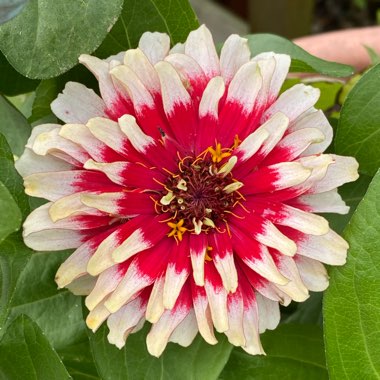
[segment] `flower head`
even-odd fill
[[[169,340],[186,346],[191,343],[198,331],[209,344],[216,344],[214,329],[227,335],[230,342],[253,354],[263,353],[258,334],[267,329],[272,329],[280,322],[279,303],[286,305],[292,300],[300,302],[308,298],[309,291],[323,291],[328,285],[328,276],[322,263],[342,265],[345,261],[348,244],[329,228],[328,222],[316,213],[329,212],[346,213],[348,208],[337,193],[337,187],[358,177],[355,159],[323,153],[332,140],[332,130],[324,114],[313,107],[319,96],[318,89],[300,84],[278,95],[290,65],[290,56],[266,52],[252,58],[246,40],[236,35],[229,36],[218,57],[209,29],[202,26],[190,34],[186,42],[169,50],[169,36],[158,33],[144,33],[138,47],[105,60],[82,54],[80,60],[98,78],[101,97],[81,84],[69,82],[64,90],[52,104],[52,110],[65,124],[46,124],[35,127],[17,167],[24,177],[26,193],[50,201],[31,213],[24,224],[24,238],[27,245],[37,250],[77,249],[58,269],[56,280],[59,287],[67,287],[75,293],[86,295],[86,305],[90,311],[86,324],[95,331],[106,319],[110,331],[108,337],[110,342],[122,348],[129,333],[137,331],[146,319],[153,324],[146,340],[149,352],[159,357]]]

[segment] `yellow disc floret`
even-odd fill
[[[168,235],[168,237],[172,237],[172,236],[176,238],[180,241],[182,241],[183,234],[187,231],[187,228],[183,227],[184,221],[184,219],[182,219],[177,222],[178,223],[168,222],[167,225],[171,228],[172,228],[171,232]]]

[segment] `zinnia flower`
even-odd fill
[[[225,334],[233,345],[240,346],[250,354],[263,354],[259,333],[276,327],[280,320],[279,304],[288,305],[291,300],[301,302],[308,298],[310,291],[323,291],[328,285],[328,277],[323,264],[342,265],[345,261],[348,244],[330,228],[327,221],[316,213],[346,213],[348,208],[337,193],[337,187],[358,177],[355,159],[322,153],[332,141],[332,129],[322,112],[313,107],[319,96],[319,89],[299,84],[278,95],[290,65],[290,56],[268,52],[251,58],[246,39],[233,35],[228,38],[218,56],[209,30],[203,26],[190,33],[185,43],[170,48],[169,36],[159,33],[144,33],[138,47],[105,60],[83,54],[79,60],[98,78],[101,97],[81,84],[69,82],[51,106],[54,113],[65,125],[47,124],[35,127],[17,167],[24,178],[27,194],[50,201],[31,213],[24,224],[24,238],[27,245],[36,250],[58,250],[76,248],[75,252],[60,266],[55,279],[59,287],[67,287],[77,294],[87,295],[85,303],[90,310],[86,323],[94,332],[106,319],[109,329],[108,340],[120,348],[124,345],[128,334],[139,330],[146,320],[153,324],[147,337],[148,351],[159,357],[169,340],[185,347],[191,343],[198,331],[209,344],[216,344],[214,329]]]

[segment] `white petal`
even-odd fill
[[[267,108],[270,104],[270,100],[272,99],[270,91],[271,81],[276,67],[276,63],[275,58],[271,57],[264,60],[258,60],[254,59],[251,61],[257,62],[258,67],[260,71],[262,78],[262,84],[261,88],[257,97],[257,103],[260,108],[263,109]]]
[[[111,314],[107,321],[107,324],[109,328],[109,333],[107,337],[109,342],[116,345],[120,350],[125,344],[126,338],[133,329],[140,321],[143,317],[144,312],[147,305],[138,297],[123,307],[115,313]]]
[[[23,226],[24,230],[24,235],[25,237],[36,232],[45,230],[58,229],[65,229],[76,230],[81,228],[81,222],[71,218],[67,219],[62,219],[56,222],[52,221],[49,214],[49,209],[53,203],[49,202],[39,207],[32,211],[29,215],[25,221]]]
[[[31,149],[25,147],[25,150],[19,159],[15,163],[15,167],[19,174],[23,177],[36,173],[45,172],[63,171],[72,169],[74,167],[72,165],[53,156],[47,155],[43,156],[35,154]]]
[[[166,309],[172,309],[174,306],[181,291],[183,286],[187,279],[189,274],[188,271],[184,270],[178,273],[174,265],[169,264],[166,271],[165,282],[163,294],[163,304]]]
[[[336,233],[334,231],[330,230],[327,234],[319,236],[305,235],[303,240],[302,240],[297,243],[298,247],[298,254],[317,260],[330,265],[343,265],[346,261],[347,251],[349,247],[346,241]]]
[[[309,147],[314,144],[317,144],[325,140],[325,136],[319,129],[315,128],[304,128],[299,130],[292,132],[286,135],[280,142],[276,147],[287,149],[291,151],[291,155],[292,159],[301,155]]]
[[[301,278],[306,287],[312,291],[323,291],[328,287],[329,283],[329,278],[326,270],[324,266],[319,261],[299,255],[297,255],[295,259],[296,264],[298,268]]]
[[[320,94],[320,90],[315,88],[311,86],[306,86],[302,84],[297,84],[286,91],[280,95],[280,96],[266,112],[264,113],[263,118],[265,120],[277,112],[281,112],[285,114],[289,119],[291,123],[299,116],[304,112],[310,108],[316,103],[318,99]]]
[[[259,316],[258,318],[259,322],[259,332],[262,333],[268,329],[271,330],[275,329],[279,325],[281,315],[280,314],[279,303],[262,296],[260,293],[255,293],[258,310]]]
[[[73,183],[77,178],[80,179],[82,171],[66,171],[64,172],[59,172],[37,173],[31,175],[24,178],[25,192],[31,196],[43,198],[54,201],[64,196],[69,195],[75,191],[75,187]]]
[[[105,116],[105,105],[103,100],[92,90],[79,83],[72,82],[68,82],[65,87],[62,94],[59,94],[57,98],[51,104],[51,108],[54,114],[60,119],[66,123],[78,123],[85,124],[90,118],[98,116]]]
[[[192,343],[198,332],[198,328],[196,318],[193,310],[191,310],[181,323],[176,327],[170,337],[169,342],[176,343],[184,347],[188,347]]]
[[[330,155],[334,160],[333,164],[328,167],[327,172],[324,178],[316,183],[311,189],[310,193],[320,193],[328,191],[338,187],[345,183],[355,181],[359,177],[358,170],[358,163],[355,158],[351,157],[347,157],[334,155]]]
[[[193,275],[195,283],[199,286],[204,286],[204,266],[206,251],[206,246],[202,246],[204,247],[201,247],[197,250],[192,247],[190,249],[190,254],[193,272]]]
[[[96,332],[97,330],[104,321],[110,316],[110,312],[108,310],[104,305],[104,302],[100,302],[93,310],[91,310],[87,316],[86,321],[86,325],[93,331],[91,332]]]
[[[244,333],[246,340],[246,344],[242,348],[247,352],[252,355],[265,355],[263,348],[260,341],[259,330],[258,313],[256,301],[255,303],[246,308],[244,312],[243,323]]]
[[[330,145],[333,137],[333,130],[328,120],[322,111],[313,109],[312,112],[306,112],[300,115],[295,121],[288,131],[292,132],[306,128],[316,128],[320,130],[324,136],[324,140],[318,143],[314,143],[307,148],[301,155],[306,156],[314,154],[318,154],[324,152],[326,148]]]
[[[137,253],[138,253],[151,247],[153,243],[147,239],[143,232],[143,229],[139,228],[134,231],[122,244],[113,251],[112,256],[114,262],[119,263],[123,262]]]
[[[87,264],[93,252],[92,243],[84,243],[61,264],[55,276],[55,280],[59,288],[62,288],[66,286],[78,277],[87,273]]]
[[[195,59],[199,64],[208,78],[211,78],[220,74],[219,59],[215,47],[212,36],[210,32],[205,25],[201,25],[197,30],[190,32],[185,44],[185,53]]]
[[[297,251],[297,246],[293,241],[283,234],[270,222],[267,220],[263,226],[263,231],[255,236],[256,240],[265,245],[269,247],[274,248],[281,252],[284,255],[290,256],[294,256]]]
[[[283,54],[278,54],[271,52],[266,52],[258,55],[253,58],[253,60],[258,61],[264,60],[263,66],[267,60],[274,59],[275,61],[275,67],[272,75],[270,79],[269,92],[268,94],[269,98],[269,103],[271,103],[276,99],[285,80],[288,73],[291,61],[290,56]]]
[[[227,292],[235,292],[238,284],[237,271],[235,266],[234,257],[232,252],[226,252],[224,257],[219,256],[217,252],[213,256],[213,261],[216,268],[222,280],[223,285]]]
[[[53,130],[39,134],[35,139],[32,148],[34,152],[39,155],[45,155],[49,153],[55,156],[59,157],[59,153],[65,153],[63,154],[70,157],[74,163],[80,162],[82,163],[91,157],[78,145],[60,136],[60,129],[58,128],[53,129]]]
[[[158,357],[161,355],[165,348],[173,331],[184,319],[187,315],[189,311],[184,308],[177,308],[175,311],[171,310],[166,310],[159,320],[159,321],[152,325],[151,329],[147,336],[146,341],[148,350],[151,355]]]
[[[249,61],[250,57],[250,50],[246,39],[239,36],[235,34],[228,37],[223,46],[221,51],[220,60],[221,75],[225,80],[226,84],[230,82],[240,67]]]
[[[121,85],[125,88],[133,102],[134,108],[138,114],[144,107],[153,108],[154,106],[154,101],[152,96],[132,69],[127,66],[123,65],[119,65],[114,68],[110,71],[111,76]]]
[[[183,43],[177,43],[170,49],[169,54],[177,54],[177,53],[181,54],[185,54],[185,44]]]
[[[333,189],[322,193],[306,195],[303,195],[297,198],[297,201],[306,206],[309,211],[319,213],[330,213],[347,214],[350,208],[346,204],[338,193],[337,189]]]
[[[86,298],[85,302],[86,306],[89,310],[93,310],[97,305],[116,289],[122,279],[122,274],[118,270],[117,266],[108,269],[101,273],[98,277],[95,285],[90,294]]]
[[[260,151],[260,155],[264,156],[264,157],[268,155],[275,147],[282,138],[287,129],[289,125],[289,118],[279,111],[269,118],[258,130],[263,129],[269,133],[269,137],[264,141],[262,149]]]
[[[155,280],[149,299],[146,312],[146,320],[152,323],[156,323],[159,319],[165,310],[163,302],[163,296],[165,280],[164,275]]]
[[[228,90],[227,101],[231,102],[235,102],[239,104],[242,108],[244,113],[248,114],[252,112],[256,103],[256,99],[262,84],[262,79],[260,71],[256,63],[254,62],[248,62],[240,68],[232,80],[229,86]]]
[[[27,246],[37,251],[57,251],[66,249],[77,248],[83,243],[83,238],[82,234],[78,231],[62,229],[54,229],[50,230],[45,230],[32,233],[27,236],[24,236],[24,241]]]
[[[279,289],[275,284],[271,282],[268,282],[264,284],[260,284],[256,286],[256,291],[260,293],[263,297],[276,302],[280,303],[282,305],[287,306],[291,303],[291,298],[286,294]]]
[[[219,332],[224,332],[229,329],[228,322],[227,299],[227,291],[223,288],[215,289],[214,285],[206,279],[205,284],[205,288],[207,295],[211,312],[212,319],[216,330]]]
[[[125,153],[126,151],[125,145],[126,139],[124,135],[120,129],[118,123],[108,119],[104,118],[92,118],[86,125],[93,135],[98,139],[113,149],[118,152]]]
[[[259,254],[261,258],[256,258],[256,252],[253,252],[253,254],[250,258],[248,254],[246,257],[242,258],[245,264],[254,271],[269,281],[278,284],[285,284],[290,281],[280,273],[277,268],[266,246],[262,246],[261,252]]]
[[[278,222],[278,224],[283,225],[290,227],[307,234],[316,235],[322,235],[326,234],[329,230],[329,226],[328,221],[324,218],[318,215],[300,210],[300,209],[285,205],[283,205],[283,210],[286,215],[283,220]]]
[[[119,240],[117,237],[119,232],[118,230],[112,233],[105,239],[101,243],[95,252],[90,259],[87,266],[87,272],[94,276],[98,275],[115,264],[114,260],[112,258],[112,252],[120,245]]]
[[[207,85],[203,93],[199,106],[199,118],[209,115],[218,120],[218,108],[219,102],[224,93],[225,89],[225,85],[222,77],[217,76],[211,79]]]
[[[131,264],[129,267],[125,275],[104,305],[113,313],[120,309],[123,305],[127,303],[131,298],[141,290],[150,285],[154,281],[151,277],[147,276],[140,272],[136,265]]]
[[[148,58],[153,65],[159,61],[164,59],[164,57],[168,54],[170,47],[170,39],[168,35],[164,33],[154,32],[145,32],[141,37],[139,43],[139,47],[144,53]]]
[[[110,75],[110,71],[111,67],[109,61],[103,60],[91,55],[83,54],[79,56],[79,62],[85,66],[94,74],[97,79],[99,83],[99,87],[102,98],[107,106],[108,107],[112,107],[112,105],[118,101],[119,96],[119,92],[115,86]],[[91,117],[100,116],[105,116],[100,114],[96,114]],[[82,123],[85,124],[89,118]]]
[[[274,181],[277,190],[294,186],[301,184],[309,178],[312,172],[311,170],[297,162],[286,162],[282,163],[276,164],[269,167],[276,168],[279,178]]]
[[[65,196],[57,200],[50,206],[49,211],[49,216],[53,222],[57,222],[57,221],[68,217],[74,214],[84,214],[87,212],[93,212],[96,210],[90,208],[82,203],[81,200],[82,192],[78,192],[71,195]]]
[[[204,296],[199,293],[193,297],[193,301],[194,309],[197,320],[199,331],[202,336],[206,341],[208,343],[213,345],[217,343],[217,341],[214,334],[212,318],[207,296],[205,294]]]
[[[133,146],[137,151],[144,154],[148,147],[154,144],[154,139],[143,132],[136,122],[136,120],[133,116],[129,115],[125,115],[118,119],[119,126],[122,131],[127,137]]]
[[[165,112],[168,115],[172,115],[177,104],[191,105],[191,99],[189,94],[185,88],[178,74],[172,65],[167,62],[163,61],[156,64],[155,67],[158,73],[161,85],[162,100]]]
[[[301,302],[305,301],[309,296],[308,290],[303,283],[294,260],[292,258],[285,256],[278,256],[278,266],[281,273],[291,280],[285,285],[276,285],[278,288],[291,297],[294,301]]]
[[[131,49],[126,51],[124,58],[124,64],[131,68],[147,89],[152,93],[158,93],[160,89],[160,85],[157,73],[154,68],[152,64],[142,50],[138,49]]]
[[[285,132],[287,128],[289,123],[289,119],[285,115],[281,113],[277,113],[268,120],[254,132],[247,137],[238,147],[237,152],[241,152],[243,154],[242,159],[246,160],[250,158],[261,148],[260,152],[264,156],[268,154],[275,146],[282,137]]]
[[[175,69],[180,77],[182,82],[187,89],[192,90],[188,87],[192,85],[202,86],[206,84],[207,80],[202,69],[196,61],[188,55],[176,53],[177,54],[171,54],[166,57],[165,61],[170,63]]]
[[[228,316],[229,330],[225,331],[225,335],[227,336],[230,343],[236,346],[244,346],[246,342],[244,334],[243,323],[243,317],[244,311],[243,300],[241,294],[237,295],[234,294],[228,302]]]

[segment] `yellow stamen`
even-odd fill
[[[231,153],[227,152],[223,152],[223,150],[220,143],[217,143],[215,149],[213,147],[209,147],[207,151],[211,154],[212,160],[214,163],[218,163],[222,161],[225,158],[231,156]]]
[[[212,261],[212,259],[209,254],[209,251],[210,253],[213,249],[213,247],[209,246],[208,246],[206,250],[205,257],[205,261]]]
[[[184,221],[184,219],[181,219],[178,223],[168,222],[167,225],[173,230],[166,236],[171,237],[173,237],[172,236],[180,241],[182,241],[183,235],[187,230],[187,228],[183,227]]]
[[[241,141],[239,138],[240,137],[236,134],[234,138],[234,141],[233,148],[236,148],[240,145]]]

